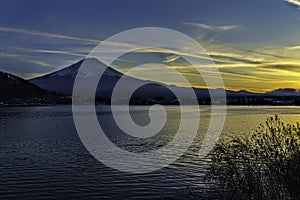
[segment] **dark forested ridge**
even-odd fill
[[[23,79],[14,75],[3,72],[0,72],[0,90],[1,88],[0,101],[2,102],[9,103],[13,102],[15,103],[19,102],[18,103],[26,101],[36,102],[47,101],[54,101],[60,97],[62,95],[56,94],[58,93],[48,91],[39,87],[38,86]]]

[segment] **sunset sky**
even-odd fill
[[[163,27],[179,31],[195,39],[204,47],[215,62],[222,75],[225,85],[227,89],[262,92],[279,88],[293,88],[300,89],[300,0],[193,0],[184,1],[174,0],[155,0],[143,1],[137,0],[61,1],[55,0],[49,1],[29,0],[25,1],[9,0],[2,0],[0,4],[0,70],[12,73],[25,78],[30,78],[58,70],[71,64],[83,58],[100,42],[108,37],[128,29],[143,27]],[[195,87],[204,87],[203,82],[193,82],[193,76],[197,76],[192,67],[178,56],[169,54],[165,52],[152,52],[147,51],[136,52],[112,66],[123,72],[134,63],[142,64],[146,60],[151,58],[155,61],[165,63],[187,75]],[[176,85],[176,82],[169,82]]]

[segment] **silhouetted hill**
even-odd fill
[[[292,88],[282,88],[275,90],[265,93],[265,96],[300,96],[300,90],[299,90]]]
[[[41,99],[46,98],[50,99],[57,98],[59,95],[53,92],[50,92],[46,90],[39,87],[38,86],[23,79],[14,75],[3,72],[0,72],[0,87],[1,91],[0,98],[1,101],[7,101],[15,99],[23,99],[21,100],[32,98],[39,98]]]

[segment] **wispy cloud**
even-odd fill
[[[72,36],[64,35],[60,34],[52,33],[45,32],[32,30],[26,29],[17,28],[7,27],[2,27],[4,26],[0,27],[0,31],[3,32],[17,33],[21,34],[25,34],[39,36],[54,38],[61,39],[75,40],[80,41],[92,43],[97,43],[102,42],[99,40],[95,40],[91,39],[83,38]]]
[[[300,0],[284,0],[287,2],[297,6],[300,7]]]
[[[67,55],[72,56],[85,57],[87,56],[88,52],[81,53],[79,52],[63,50],[57,50],[41,49],[24,48],[18,47],[13,47],[11,48],[18,51],[18,52],[35,53],[39,53],[52,54],[56,54]]]
[[[300,44],[299,46],[295,46],[287,47],[288,50],[300,50]]]
[[[8,53],[4,53],[6,54],[0,54],[0,57],[10,57],[14,59],[22,61],[33,64],[44,67],[47,67],[52,66],[48,63],[43,61],[40,61],[36,60],[36,57],[32,56],[25,55],[21,56],[18,54]]]
[[[216,26],[200,23],[188,22],[184,22],[184,24],[189,25],[190,25],[203,29],[213,31],[225,31],[238,30],[242,27],[238,25],[226,25]]]
[[[0,32],[4,32],[13,33],[24,35],[30,35],[42,37],[53,38],[53,39],[70,40],[80,42],[86,44],[92,45],[96,45],[103,41],[103,40],[94,39],[79,37],[61,34],[53,33],[46,32],[20,28],[8,27],[0,26]],[[113,47],[123,48],[132,47],[139,47],[139,45],[132,44],[119,42],[107,42],[107,40],[105,44],[109,45]]]
[[[171,56],[166,57],[165,61],[163,62],[165,63],[169,63],[175,61],[181,57],[177,55],[173,55]]]

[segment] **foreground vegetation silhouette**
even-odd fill
[[[209,182],[214,182],[213,191],[218,191],[217,194],[222,194],[222,199],[300,199],[300,126],[298,122],[295,126],[284,123],[276,114],[275,117],[271,117],[267,119],[265,124],[261,124],[256,131],[246,138],[234,138],[228,142],[218,143],[209,156],[212,161],[207,175]]]

